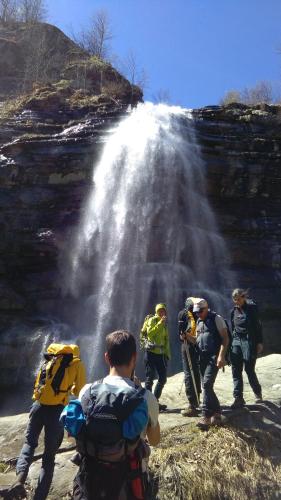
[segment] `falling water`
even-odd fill
[[[191,112],[177,107],[145,103],[138,106],[114,129],[105,145],[101,160],[94,167],[93,184],[70,256],[71,265],[66,277],[68,290],[76,297],[80,304],[78,322],[82,333],[90,334],[89,365],[96,366],[105,334],[113,329],[124,328],[138,333],[144,316],[152,311],[157,300],[167,302],[171,328],[175,329],[177,312],[183,305],[184,298],[189,295],[205,296],[219,312],[223,307],[223,296],[227,285],[227,252],[206,196],[205,185],[205,170],[196,140]]]

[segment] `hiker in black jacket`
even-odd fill
[[[257,305],[247,297],[247,291],[238,288],[233,290],[232,297],[235,305],[231,312],[232,343],[230,356],[232,367],[232,371],[234,387],[234,401],[231,407],[235,409],[243,407],[245,403],[243,396],[243,378],[242,373],[244,368],[247,374],[250,385],[255,395],[257,403],[262,401],[262,390],[255,371],[255,367],[257,356],[263,351],[263,345],[262,326],[259,317]]]
[[[192,417],[198,415],[197,409],[200,403],[199,399],[201,391],[201,387],[198,354],[195,345],[192,341],[196,338],[196,318],[193,312],[193,307],[196,302],[200,301],[200,298],[188,297],[185,302],[185,308],[178,313],[178,332],[181,345],[181,350],[182,362],[184,373],[184,379],[186,396],[188,401],[188,406],[180,412],[183,416]]]

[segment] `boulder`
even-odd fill
[[[244,396],[247,403],[245,409],[233,411],[229,407],[232,401],[232,379],[230,367],[226,367],[225,372],[220,371],[216,382],[215,389],[223,408],[223,413],[226,419],[224,426],[231,431],[234,440],[237,431],[237,440],[239,441],[241,433],[249,431],[268,433],[268,436],[281,435],[281,384],[280,380],[281,360],[281,355],[275,354],[257,359],[257,374],[262,386],[264,402],[259,404],[254,404],[254,396],[244,375],[245,387]],[[193,441],[197,434],[194,426],[198,417],[182,417],[180,413],[187,403],[182,385],[183,373],[178,373],[168,379],[161,398],[161,403],[167,404],[167,410],[159,415],[160,425],[164,436],[161,447],[165,449],[171,445],[170,438],[176,428],[177,438],[173,437],[175,447],[181,434],[186,436],[186,446]],[[28,419],[28,414],[0,417],[0,431],[1,441],[0,463],[9,457],[13,457],[18,454],[22,445],[24,429]],[[72,489],[72,484],[77,468],[70,460],[73,450],[57,454],[55,473],[50,493],[48,497],[53,500],[60,498],[67,498]],[[36,460],[31,466],[29,475],[28,484],[29,489],[35,487],[40,468],[40,460]],[[281,446],[276,443],[268,454],[267,458],[275,466],[281,466]],[[0,473],[0,489],[14,481],[15,476],[10,473]],[[62,444],[63,448],[73,445],[73,440],[65,438]],[[157,447],[152,452],[152,463],[157,463]],[[206,436],[205,440],[213,439],[211,430]],[[42,451],[42,435],[38,451]],[[164,500],[165,496],[160,496],[156,498]],[[201,448],[196,451],[200,456]],[[259,443],[256,437],[256,448]],[[216,453],[214,449],[214,459]]]

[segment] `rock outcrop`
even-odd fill
[[[73,336],[65,325],[60,324],[64,308],[71,310],[67,298],[61,302],[62,286],[58,263],[70,233],[75,230],[84,201],[91,184],[92,166],[100,154],[109,130],[117,123],[130,106],[142,100],[142,93],[139,88],[131,84],[107,62],[86,53],[56,27],[43,23],[28,25],[24,23],[0,25],[0,142],[0,185],[1,207],[0,223],[2,236],[0,246],[0,324],[1,340],[0,354],[2,369],[1,386],[6,388],[31,381],[30,375],[40,358],[40,352],[46,340],[61,337],[62,329],[68,339]]]
[[[152,498],[164,499],[173,497],[164,493],[171,482],[182,481],[181,467],[187,467],[186,474],[198,476],[203,464],[206,464],[206,454],[208,450],[207,469],[212,464],[217,464],[218,460],[226,461],[231,457],[231,469],[223,463],[224,471],[214,465],[216,470],[221,472],[222,477],[215,474],[215,478],[207,472],[207,478],[202,474],[199,479],[189,483],[189,487],[200,489],[200,484],[209,485],[214,482],[212,488],[226,488],[225,498],[234,498],[230,492],[233,480],[233,471],[236,471],[236,478],[239,485],[239,498],[246,499],[245,492],[246,487],[257,488],[258,492],[255,498],[274,498],[268,494],[267,489],[273,488],[277,499],[281,495],[280,475],[281,453],[280,439],[281,431],[281,387],[279,374],[281,367],[281,355],[276,354],[257,359],[257,373],[263,388],[264,403],[254,404],[255,398],[246,380],[244,395],[248,406],[241,410],[230,410],[229,406],[232,401],[232,380],[230,367],[226,367],[225,372],[220,371],[216,383],[216,392],[222,405],[225,421],[223,429],[212,429],[204,434],[195,427],[198,417],[182,417],[180,411],[187,403],[182,384],[183,372],[168,378],[161,400],[168,405],[168,410],[160,415],[162,438],[160,446],[152,450],[151,463],[152,470],[156,477],[161,467],[165,469],[165,474],[160,475],[158,487],[160,492]],[[12,466],[9,470],[6,458],[16,457],[21,449],[24,429],[28,419],[28,413],[10,416],[0,417],[0,461],[3,465],[2,469],[7,469],[5,473],[0,473],[0,493],[15,481],[15,473]],[[77,469],[70,460],[74,451],[65,451],[57,455],[55,471],[49,499],[68,498]],[[41,464],[40,458],[31,465],[28,481],[28,489],[35,488]],[[73,445],[73,440],[65,438],[62,444],[63,449]],[[189,449],[190,453],[185,463],[181,464],[181,455],[187,454]],[[42,453],[43,440],[42,435],[37,452]],[[170,459],[162,459],[166,451]],[[173,471],[173,462],[177,467],[177,471]],[[176,495],[176,498],[186,498],[186,496]],[[265,475],[265,470],[273,476]],[[201,498],[211,498],[207,494]],[[194,498],[200,498],[194,493]],[[250,475],[248,469],[253,470]]]
[[[117,101],[105,95],[95,96],[95,102],[73,105],[71,90],[51,86],[35,90],[26,107],[16,112],[1,124],[0,187],[2,205],[1,216],[0,271],[1,275],[0,306],[2,334],[1,338],[2,366],[8,368],[2,372],[2,385],[9,385],[16,361],[12,355],[17,349],[16,339],[24,338],[23,331],[30,331],[31,342],[40,351],[46,336],[41,328],[47,315],[62,321],[75,315],[75,305],[70,297],[62,295],[63,285],[59,271],[64,262],[58,262],[77,225],[91,182],[93,162],[98,158],[110,128],[117,124],[128,106],[129,96]],[[258,106],[251,108],[239,105],[224,107],[212,107],[194,111],[195,126],[206,167],[208,194],[229,250],[230,267],[235,273],[235,285],[250,287],[261,307],[265,325],[265,344],[268,352],[281,350],[279,334],[280,310],[281,251],[280,232],[280,163],[281,139],[280,108],[276,106]],[[35,315],[39,321],[40,330],[34,323]],[[41,340],[34,344],[34,337]]]
[[[33,85],[54,83],[61,81],[71,83],[73,88],[90,95],[99,95],[104,92],[111,95],[128,93],[140,97],[140,91],[136,86],[132,85],[117,71],[107,62],[92,56],[82,49],[55,26],[45,23],[32,23],[14,22],[0,25],[0,101],[9,98],[32,92]]]
[[[71,90],[50,86],[36,89],[23,108],[4,121],[1,126],[0,175],[2,208],[1,215],[0,271],[1,275],[0,302],[2,337],[2,355],[7,361],[16,347],[16,339],[28,330],[38,337],[38,329],[30,325],[30,316],[40,318],[40,328],[47,315],[63,320],[74,307],[71,298],[62,295],[62,284],[58,262],[66,242],[77,225],[81,208],[90,186],[93,162],[99,157],[109,129],[124,115],[130,97],[117,101],[105,95],[95,96],[95,102],[73,105]],[[281,251],[280,232],[280,177],[281,139],[280,108],[276,106],[257,106],[252,108],[239,105],[224,107],[210,107],[194,111],[194,120],[206,167],[208,194],[229,250],[230,268],[234,271],[237,285],[251,288],[261,307],[265,325],[265,342],[267,351],[281,351],[279,334],[280,310]],[[7,382],[15,364],[14,360],[7,368],[2,380]],[[41,335],[40,347],[45,338],[40,329]]]

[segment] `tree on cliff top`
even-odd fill
[[[142,91],[148,86],[148,79],[149,81],[148,75],[145,69],[140,67],[137,60],[137,57],[133,50],[130,50],[127,55],[124,59],[117,59],[116,64],[120,72],[125,75],[128,80],[132,86],[136,86],[140,87]]]
[[[30,24],[44,21],[46,19],[47,11],[46,7],[45,0],[0,0],[0,23],[6,24],[19,21]]]
[[[241,91],[233,90],[228,91],[220,102],[221,105],[225,105],[236,102],[237,103],[241,103],[249,105],[254,105],[260,103],[265,103],[269,104],[273,102],[273,95],[271,83],[267,81],[262,81],[257,83],[254,87],[246,88]]]
[[[110,47],[110,42],[113,37],[113,33],[111,25],[107,11],[103,9],[99,9],[93,16],[87,28],[82,29],[78,35],[74,34],[71,36],[74,40],[82,49],[86,51],[90,54],[98,57],[101,59],[106,59],[109,57],[111,48]]]
[[[17,0],[0,0],[0,22],[4,24],[6,24],[12,22],[17,19],[18,9]]]
[[[21,21],[27,23],[32,23],[41,22],[46,19],[47,11],[46,6],[44,0],[20,0],[19,5],[19,16]]]

